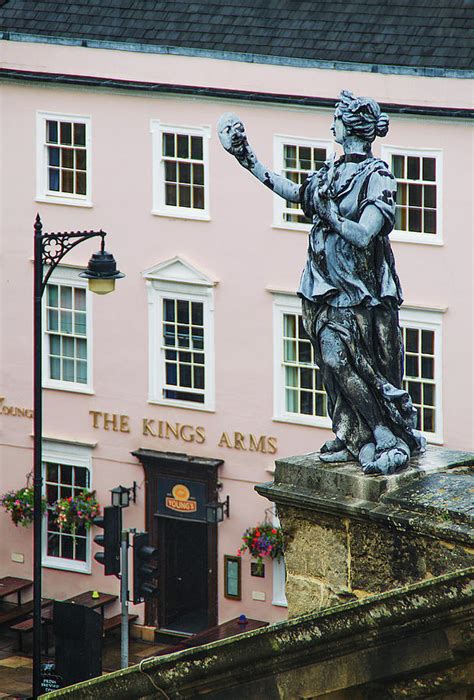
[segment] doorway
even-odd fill
[[[217,523],[207,522],[206,504],[218,501],[218,469],[224,462],[219,459],[205,458],[179,453],[140,449],[132,453],[142,463],[145,473],[145,530],[150,533],[150,544],[159,550],[157,583],[159,592],[145,603],[145,624],[160,630],[168,630],[176,633],[193,634],[216,625],[218,617],[217,570],[217,544],[218,530]]]
[[[209,627],[208,603],[208,540],[207,525],[203,523],[181,521],[176,519],[158,518],[158,525],[160,548],[163,553],[160,576],[162,592],[159,617],[162,629],[191,634],[197,633]]]

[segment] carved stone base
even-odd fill
[[[474,454],[429,447],[425,453],[413,459],[408,469],[396,475],[370,477],[363,475],[359,463],[326,464],[320,461],[317,453],[277,460],[274,482],[257,486],[256,491],[276,503],[279,517],[286,537],[287,601],[291,617],[386,591],[474,565],[473,510],[473,482]]]

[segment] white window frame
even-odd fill
[[[325,148],[328,159],[334,151],[334,143],[330,140],[312,139],[305,137],[275,134],[273,141],[273,153],[274,171],[279,174],[282,174],[284,169],[284,145],[306,146],[313,148]],[[303,231],[307,234],[311,225],[307,223],[289,222],[284,219],[285,205],[285,201],[281,196],[274,194],[273,217],[273,228],[288,230]]]
[[[394,241],[419,244],[436,245],[444,245],[443,234],[443,152],[439,149],[416,149],[400,146],[392,146],[384,145],[381,149],[381,157],[389,166],[390,171],[393,172],[392,161],[392,155],[423,157],[430,157],[436,159],[436,179],[434,183],[436,186],[436,214],[437,230],[436,234],[423,233],[419,233],[408,231],[393,230],[390,235],[390,239]]]
[[[150,123],[152,138],[153,201],[152,208],[153,215],[206,221],[210,220],[210,184],[209,140],[211,136],[211,127],[207,125],[195,126],[189,126],[163,123],[157,119],[152,119]],[[204,187],[205,209],[198,209],[166,205],[164,193],[164,166],[163,161],[162,134],[167,131],[179,135],[198,136],[203,138]]]
[[[36,142],[36,201],[73,206],[92,207],[92,131],[91,116],[75,115],[38,111],[36,122],[37,127]],[[48,189],[48,148],[45,137],[47,120],[84,124],[86,128],[86,152],[87,156],[86,175],[86,194],[82,195],[70,193],[54,192]]]
[[[401,307],[399,314],[400,326],[403,327],[415,328],[421,330],[429,330],[434,332],[434,344],[435,372],[434,381],[436,389],[435,396],[435,424],[436,428],[435,432],[422,432],[429,443],[443,445],[442,382],[442,312],[429,309],[421,309],[407,308]]]
[[[284,314],[301,314],[301,299],[295,294],[286,293],[273,293],[274,300],[273,305],[274,365],[274,383],[273,394],[274,398],[273,413],[273,420],[283,422],[331,429],[331,421],[329,417],[313,416],[293,413],[286,410],[285,403],[285,368],[283,362],[283,345],[282,338],[283,318]]]
[[[92,490],[93,477],[91,448],[85,445],[49,440],[43,440],[42,455],[43,490],[45,494],[45,463],[56,463],[78,467],[83,467],[89,469],[89,490]],[[91,545],[92,541],[91,530],[87,530],[86,558],[85,562],[58,557],[54,557],[47,554],[47,516],[46,513],[43,517],[42,558],[42,567],[87,574],[91,574]]]
[[[200,411],[215,411],[215,405],[214,295],[214,281],[201,274],[192,266],[182,262],[179,257],[142,273],[146,281],[148,297],[149,325],[149,389],[148,402],[154,404],[179,407]],[[162,346],[163,312],[163,298],[169,298],[194,302],[199,302],[203,304],[205,377],[204,402],[200,403],[175,399],[167,399],[163,397],[165,364]],[[168,279],[166,269],[171,270],[172,277],[178,270],[178,279]]]
[[[87,383],[72,382],[50,378],[49,355],[49,334],[47,330],[47,289],[45,289],[42,300],[42,320],[43,336],[42,359],[43,388],[86,394],[94,394],[93,384],[92,321],[92,295],[88,288],[87,280],[77,276],[85,268],[75,267],[58,266],[53,272],[47,283],[82,288],[86,290],[86,330],[87,352],[87,369],[88,379]]]
[[[272,566],[273,570],[272,595],[272,604],[281,607],[288,607],[286,595],[286,567],[284,557],[279,561],[274,558]],[[276,512],[272,512],[272,521],[275,528],[280,527],[280,521]]]

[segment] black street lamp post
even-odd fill
[[[54,233],[42,233],[41,217],[37,214],[34,226],[34,412],[34,532],[33,555],[34,580],[33,597],[33,698],[37,698],[41,693],[41,629],[42,587],[42,525],[43,519],[41,505],[43,481],[42,474],[42,310],[41,305],[42,297],[48,281],[53,271],[65,255],[73,248],[83,242],[95,237],[101,237],[101,249],[90,258],[88,269],[79,275],[89,280],[89,290],[103,295],[113,290],[117,279],[125,276],[117,270],[113,256],[105,250],[105,231],[97,231]],[[44,266],[48,268],[43,278]]]

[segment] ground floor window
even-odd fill
[[[62,455],[57,449],[43,455],[43,469],[44,491],[47,502],[47,508],[44,518],[43,566],[82,571],[88,571],[90,567],[90,533],[83,525],[79,526],[75,532],[64,531],[58,524],[54,511],[54,504],[60,499],[75,499],[83,490],[90,490],[91,484],[91,471],[89,466],[84,463],[84,455],[78,454],[75,459],[73,450],[66,450]]]

